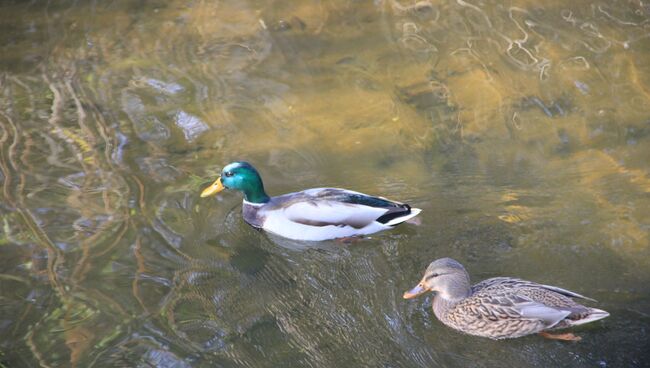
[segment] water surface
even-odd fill
[[[650,364],[650,7],[639,1],[450,2],[406,1],[348,2],[226,1],[136,1],[1,2],[0,16],[0,366],[147,367],[495,367],[642,367]],[[463,335],[441,325],[430,310],[431,297],[402,301],[401,294],[416,283],[430,260],[446,256],[462,261],[475,280],[507,274],[563,287],[593,297],[612,317],[573,330],[584,339],[578,343],[562,343],[533,336],[509,341],[494,341]],[[324,185],[342,187],[401,200],[423,209],[421,226],[406,225],[352,244],[291,242],[253,230],[240,218],[241,195],[231,192],[201,201],[198,195],[226,163],[241,158],[256,164],[271,195]]]

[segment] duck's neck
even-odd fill
[[[447,318],[448,312],[454,308],[458,303],[465,298],[457,299],[447,299],[439,295],[435,295],[433,302],[433,309],[434,313],[439,320],[448,325],[450,322]]]
[[[261,178],[257,177],[256,179],[248,183],[249,184],[245,186],[240,190],[243,192],[245,200],[250,203],[261,204],[269,202],[270,198],[266,193]]]
[[[245,200],[251,203],[260,204],[266,203],[269,202],[270,198],[264,191],[260,191],[262,192],[244,192],[244,196]]]
[[[471,289],[469,285],[469,278],[466,274],[465,277],[460,277],[455,280],[445,288],[437,292],[433,302],[433,309],[436,316],[441,320],[445,320],[448,311],[454,308],[458,303],[471,296]]]

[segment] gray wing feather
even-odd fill
[[[297,223],[313,226],[350,226],[358,229],[367,226],[382,216],[397,210],[405,211],[397,202],[392,202],[383,198],[367,196],[361,193],[335,188],[318,188],[276,197],[267,207],[268,210],[282,210],[287,218]]]
[[[557,309],[537,302],[529,302],[525,303],[521,303],[514,306],[521,316],[525,318],[537,319],[543,321],[547,327],[551,327],[555,325],[571,314],[571,311]]]

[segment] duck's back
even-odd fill
[[[584,299],[594,301],[582,295],[568,290],[553,286],[537,283],[516,278],[504,277],[497,277],[495,278],[487,279],[477,284],[472,287],[472,295],[478,297],[483,297],[501,294],[510,297],[520,296],[553,307],[581,307],[581,305],[575,302],[572,298]]]

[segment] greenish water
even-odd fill
[[[458,2],[400,1],[271,1],[118,1],[0,2],[0,366],[92,367],[432,367],[638,367],[650,365],[650,10],[642,1],[554,1]],[[502,342],[461,335],[437,322],[431,310],[431,297],[402,301],[401,294],[416,283],[430,260],[451,256],[466,265],[474,281],[505,274],[564,287],[597,299],[595,306],[611,312],[610,318],[572,330],[584,340],[566,344],[534,336]],[[354,244],[289,242],[253,230],[240,218],[241,195],[231,192],[201,201],[199,192],[226,163],[240,158],[253,162],[261,172],[270,195],[313,187],[337,186],[405,201],[423,209],[420,226],[405,225]]]

